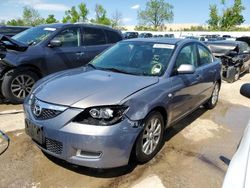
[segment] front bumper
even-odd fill
[[[43,144],[37,144],[43,151],[51,155],[69,162],[73,164],[94,168],[110,168],[123,166],[128,164],[133,145],[142,128],[133,126],[137,122],[133,122],[126,118],[118,124],[111,126],[95,126],[75,123],[71,121],[75,116],[82,111],[78,109],[68,109],[53,119],[45,120],[36,120],[33,115],[28,104],[24,103],[24,107],[26,119],[26,131],[29,135],[28,126],[27,122],[32,123],[42,129]]]

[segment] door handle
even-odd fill
[[[198,74],[196,76],[196,80],[201,80],[202,78],[202,76]]]
[[[76,55],[81,56],[82,56],[86,53],[82,52],[77,52]]]

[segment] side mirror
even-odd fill
[[[50,41],[49,46],[50,47],[52,48],[57,47],[61,47],[62,46],[62,42],[60,40],[54,39]]]
[[[178,73],[181,74],[193,74],[195,71],[195,67],[193,65],[187,64],[184,64],[180,65],[180,66],[177,70]]]
[[[244,97],[250,98],[250,84],[244,84],[243,86],[242,84],[240,91],[241,95],[246,96]]]

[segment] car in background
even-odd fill
[[[30,28],[31,27],[23,26],[0,26],[0,35],[4,35],[10,37],[11,37]]]
[[[144,163],[152,159],[159,151],[164,141],[164,131],[168,127],[191,113],[202,105],[209,109],[214,108],[217,104],[221,82],[220,70],[221,66],[219,62],[205,45],[199,41],[189,40],[158,38],[144,39],[140,38],[121,41],[97,57],[84,67],[53,74],[40,80],[26,99],[24,103],[26,133],[30,136],[40,149],[46,153],[74,164],[95,168],[110,168],[127,165],[132,153],[139,163]]]
[[[244,37],[240,37],[236,38],[236,41],[242,41],[247,43],[249,47],[250,45],[250,37],[246,36],[242,36]]]
[[[124,39],[127,39],[138,38],[139,35],[138,32],[125,32],[123,35]]]
[[[153,36],[153,34],[151,33],[140,33],[139,36],[139,38],[152,38]]]
[[[31,90],[36,81],[45,76],[52,73],[63,70],[82,66],[86,64],[99,54],[123,38],[120,32],[105,26],[88,24],[51,24],[49,25],[43,25],[31,28],[20,33],[11,38],[4,36],[0,37],[0,83],[1,93],[4,98],[13,103],[21,103]]]
[[[223,40],[225,41],[220,41],[206,42],[207,45],[211,50],[216,57],[221,59],[222,65],[222,79],[230,83],[237,81],[240,77],[241,74],[246,72],[250,73],[250,48],[247,43],[240,41],[231,41]]]
[[[164,36],[160,34],[161,35],[153,35],[153,37],[158,38],[160,38]]]
[[[164,37],[169,38],[175,38],[174,34],[164,34]]]
[[[222,188],[236,188],[234,187],[241,188],[249,188],[250,186],[250,120],[248,124],[248,125],[245,129],[243,137],[242,137],[236,153],[234,155],[231,161],[225,177],[224,180]],[[241,88],[241,94],[246,97],[250,99],[250,83],[246,84],[244,84]]]

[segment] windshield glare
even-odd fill
[[[138,75],[153,76],[161,76],[166,70],[175,46],[170,44],[149,43],[147,42],[144,43],[140,42],[123,42],[117,44],[92,61],[91,64],[95,66],[98,69],[115,69],[122,72],[130,74]]]
[[[20,33],[12,37],[15,40],[19,42],[21,42],[28,45],[33,45],[37,44],[42,41],[43,41],[47,38],[54,32],[55,32],[56,28],[46,27],[42,26],[44,27],[39,26],[41,27],[37,27],[31,28]]]

